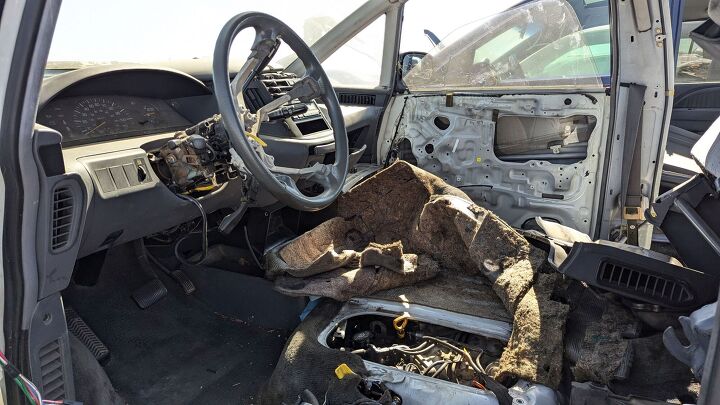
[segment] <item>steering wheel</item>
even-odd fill
[[[279,201],[299,210],[314,211],[327,207],[338,197],[347,178],[349,147],[344,120],[336,94],[320,63],[308,46],[292,29],[276,18],[260,12],[246,12],[235,16],[227,22],[219,34],[214,52],[213,69],[214,87],[220,113],[232,147],[233,163],[242,171],[248,172]],[[319,163],[307,168],[292,168],[276,166],[273,157],[263,149],[264,143],[258,136],[258,129],[261,123],[268,120],[268,113],[280,107],[294,98],[306,103],[318,98],[326,106],[335,140],[335,161],[332,165]],[[306,74],[285,94],[252,113],[246,108],[243,96],[243,88],[268,62],[278,49],[281,40],[288,44],[304,65]],[[229,52],[235,38],[243,29],[254,28],[256,33],[249,57],[231,82],[229,71]],[[315,196],[307,196],[300,191],[295,182],[299,179],[310,179],[323,187],[323,192]]]

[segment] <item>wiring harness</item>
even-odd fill
[[[387,347],[377,347],[371,344],[368,349],[360,349],[352,351],[353,354],[368,355],[373,358],[382,357],[393,352],[399,354],[395,366],[403,370],[459,383],[469,383],[475,380],[476,375],[485,374],[485,370],[479,361],[484,351],[480,349],[470,350],[458,347],[446,340],[429,336],[424,336],[421,343],[414,347],[398,344]]]
[[[42,398],[42,395],[36,386],[26,377],[12,364],[8,361],[4,353],[0,351],[0,365],[4,372],[6,377],[13,381],[20,389],[30,402],[35,405],[54,404],[61,404],[68,405],[75,404],[79,405],[80,403],[75,401],[53,400],[47,400]]]

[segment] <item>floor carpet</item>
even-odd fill
[[[64,294],[65,304],[71,306],[86,322],[110,349],[111,357],[104,367],[115,388],[129,404],[254,404],[260,387],[270,376],[290,330],[249,322],[247,317],[218,312],[216,305],[201,296],[214,296],[207,288],[200,294],[186,296],[173,281],[160,275],[169,292],[166,297],[145,310],[140,309],[131,298],[131,293],[149,279],[146,274],[138,270],[139,265],[131,245],[116,247],[109,252],[98,283],[93,286],[72,285]],[[227,289],[233,281],[238,284],[237,298],[242,296],[242,275],[220,271]],[[188,273],[201,286],[211,285],[200,268]],[[266,288],[272,293],[266,281],[254,278],[253,293],[258,294],[258,288]],[[232,302],[234,297],[226,297],[223,302]]]

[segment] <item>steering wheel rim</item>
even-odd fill
[[[249,171],[262,186],[280,201],[294,208],[305,211],[315,211],[327,207],[340,195],[348,173],[349,145],[344,121],[339,102],[330,81],[320,63],[305,42],[288,26],[276,18],[260,12],[245,12],[235,16],[228,21],[219,34],[214,52],[213,67],[213,83],[220,113],[231,144]],[[274,172],[256,151],[257,147],[246,134],[245,124],[238,114],[240,108],[230,79],[229,64],[229,54],[231,46],[236,36],[246,28],[253,28],[257,31],[248,61],[261,50],[263,44],[270,40],[282,40],[293,50],[305,66],[306,74],[300,81],[309,77],[317,83],[320,93],[318,97],[326,107],[335,142],[335,162],[331,165],[315,165],[313,170],[303,169],[305,175],[323,186],[323,192],[316,196],[306,196],[296,187],[294,179],[286,172]]]

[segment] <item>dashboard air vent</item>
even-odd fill
[[[598,280],[599,284],[641,294],[645,296],[651,297],[670,305],[680,306],[693,301],[693,294],[683,285],[676,281],[665,278],[627,267],[604,262],[601,267],[598,276]]]
[[[65,386],[63,368],[62,354],[59,340],[54,340],[41,348],[39,352],[42,393],[44,398],[52,400],[56,400],[65,397]]]
[[[65,247],[68,243],[70,238],[70,234],[73,222],[74,206],[74,197],[70,187],[64,186],[60,186],[55,189],[53,193],[52,211],[50,245],[52,251],[56,251]]]
[[[285,73],[278,71],[266,71],[258,76],[260,80],[265,86],[270,94],[275,99],[287,93],[298,80],[297,75],[290,73]]]
[[[366,94],[348,93],[340,93],[338,96],[339,101],[341,104],[364,105],[375,105],[376,99],[375,95]]]
[[[248,88],[245,93],[246,97],[246,101],[252,109],[254,111],[259,110],[264,104],[262,100],[262,96],[259,94],[258,89],[254,88]]]

